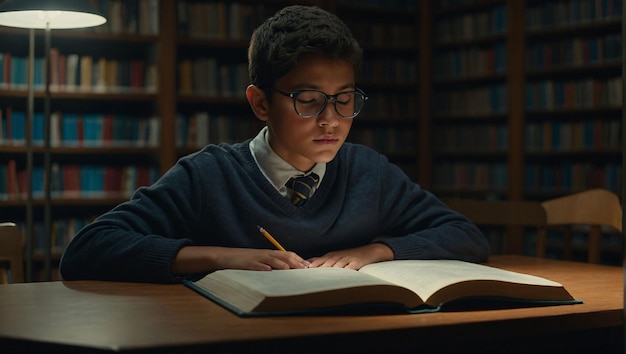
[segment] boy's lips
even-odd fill
[[[321,144],[334,144],[338,142],[339,142],[339,140],[338,138],[328,137],[322,137],[324,138],[314,139],[315,144],[316,143]]]

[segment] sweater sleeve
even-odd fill
[[[380,167],[382,181],[379,182],[382,186],[380,212],[384,235],[389,236],[376,240],[387,245],[393,250],[395,259],[455,259],[474,262],[481,262],[487,260],[490,251],[488,241],[479,228],[464,216],[450,209],[433,194],[421,188],[419,184],[412,181],[397,167],[386,162],[385,158],[381,156],[381,165],[388,167]]]
[[[64,280],[90,279],[168,283],[179,281],[171,272],[171,263],[181,248],[193,242],[185,236],[189,234],[200,208],[200,191],[193,191],[194,180],[198,178],[195,170],[179,163],[152,186],[139,188],[130,200],[119,205],[79,231],[66,248],[60,263],[60,272]]]

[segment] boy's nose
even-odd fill
[[[334,127],[338,125],[340,117],[336,111],[334,106],[335,102],[334,100],[328,100],[327,104],[317,117],[318,123],[321,126],[330,126]]]

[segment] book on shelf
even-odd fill
[[[54,162],[51,166],[51,186],[52,198],[129,198],[138,187],[150,185],[158,179],[159,173],[157,168],[153,166],[72,164],[68,163],[62,164]],[[0,200],[25,200],[27,196],[27,173],[26,169],[18,165],[17,160],[11,159],[4,163],[0,163]],[[45,173],[42,165],[34,165],[32,172],[32,189],[34,198],[43,198],[44,190],[44,179]]]
[[[104,14],[108,21],[107,23],[93,28],[93,31],[102,33],[121,34],[150,35],[157,35],[159,27],[159,15],[158,10],[159,4],[159,0],[139,0],[135,1],[115,0],[94,0],[93,3],[100,13]]]
[[[375,308],[385,312],[415,313],[432,312],[455,308],[459,309],[472,304],[490,307],[518,307],[582,303],[570,294],[562,284],[540,277],[496,268],[485,265],[452,260],[396,260],[365,265],[359,271],[341,268],[315,268],[263,271],[254,271],[229,269],[215,271],[195,281],[185,280],[185,285],[240,316],[255,316],[328,313],[347,311],[370,311]]]

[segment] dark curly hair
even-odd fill
[[[248,51],[248,66],[250,83],[262,88],[272,87],[276,80],[286,74],[304,57],[312,53],[322,53],[330,58],[344,60],[352,64],[356,74],[360,69],[362,57],[362,49],[348,28],[337,16],[315,6],[292,5],[284,8],[268,19],[257,28],[252,35]]]

